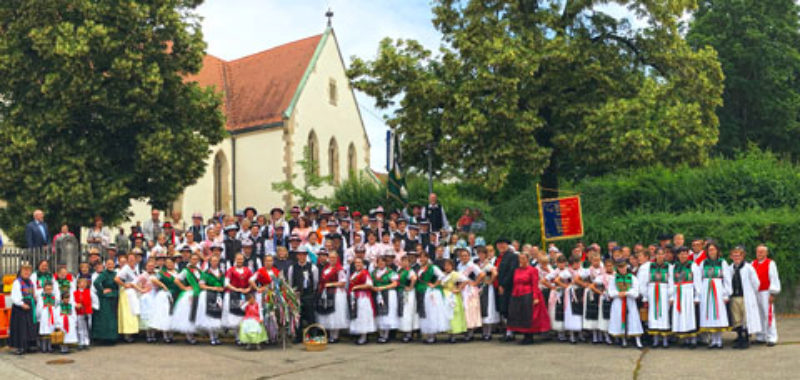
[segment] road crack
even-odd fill
[[[641,352],[639,358],[637,359],[635,368],[634,368],[632,376],[633,376],[633,380],[638,380],[639,375],[641,368],[643,359],[650,350],[650,348],[644,348]]]

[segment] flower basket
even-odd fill
[[[327,345],[327,333],[325,329],[322,325],[316,323],[306,327],[303,331],[303,343],[307,351],[322,351],[326,349]]]

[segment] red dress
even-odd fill
[[[517,268],[514,273],[513,280],[513,288],[509,305],[508,329],[512,331],[523,333],[541,333],[551,330],[550,320],[542,293],[538,286],[539,280],[538,270],[530,265],[523,268]],[[538,303],[533,302],[538,299]]]

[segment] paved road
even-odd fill
[[[273,347],[259,351],[245,351],[230,345],[215,347],[208,346],[123,344],[112,347],[99,347],[65,356],[35,354],[18,357],[4,352],[0,354],[0,379],[127,379],[147,377],[204,379],[209,378],[248,379],[376,379],[406,377],[483,379],[502,377],[508,379],[552,378],[565,376],[597,379],[704,379],[723,376],[727,379],[788,379],[800,377],[800,318],[779,319],[782,344],[772,348],[757,346],[745,351],[729,349],[713,350],[702,348],[691,350],[677,348],[649,350],[623,349],[616,347],[560,344],[547,342],[526,346],[487,342],[427,345],[394,343],[386,345],[371,344],[360,346],[344,343],[337,344],[322,352],[307,352],[299,345],[283,350]],[[66,364],[46,364],[57,359],[68,359],[74,362]],[[727,335],[726,343],[729,347],[734,335]]]

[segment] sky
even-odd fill
[[[419,40],[426,48],[436,51],[439,45],[440,36],[431,23],[432,15],[429,0],[207,0],[196,11],[202,18],[202,30],[208,46],[208,53],[227,60],[234,59],[303,38],[322,33],[325,29],[327,20],[324,13],[330,8],[334,13],[333,26],[347,65],[353,56],[369,59],[376,56],[379,41],[385,37]],[[387,128],[382,117],[390,112],[376,109],[372,98],[357,92],[356,96],[371,145],[371,165],[374,170],[385,172],[386,152],[385,135]],[[625,15],[625,9],[617,6],[606,6],[607,12],[613,15]]]

